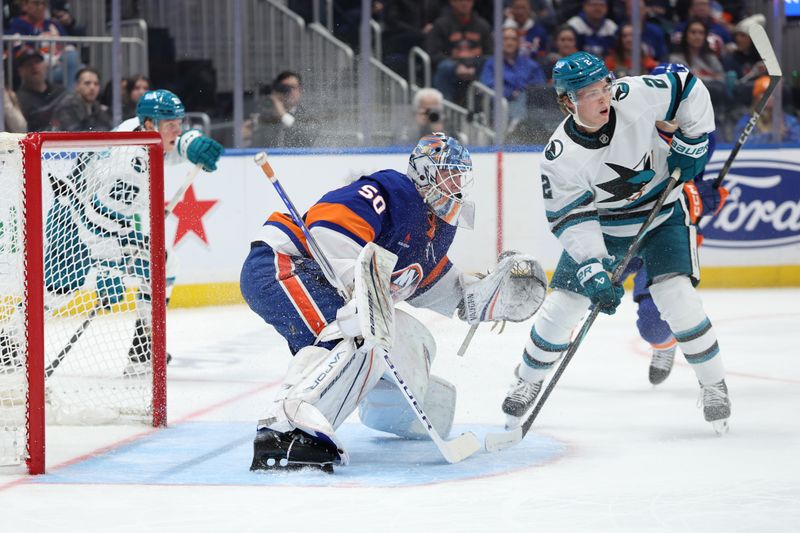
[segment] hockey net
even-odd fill
[[[43,473],[45,465],[45,424],[80,425],[144,423],[166,425],[166,366],[164,309],[163,150],[158,133],[47,133],[23,135],[0,134],[0,466],[26,464],[30,474]]]

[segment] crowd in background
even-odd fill
[[[544,142],[529,132],[548,132],[559,119],[551,86],[553,65],[561,58],[582,49],[603,58],[618,78],[627,75],[633,65],[634,29],[630,22],[634,2],[638,2],[641,26],[639,58],[643,74],[662,62],[683,63],[709,87],[715,107],[719,139],[724,142],[735,139],[742,124],[763,92],[765,70],[748,34],[752,25],[767,23],[763,15],[749,13],[741,0],[506,0],[502,28],[503,94],[509,102],[508,142]],[[98,131],[112,129],[109,108],[111,89],[101,73],[87,64],[78,46],[23,41],[24,35],[86,35],[64,0],[18,0],[11,5],[4,33],[21,37],[12,49],[13,80],[6,80],[4,107],[8,131]],[[445,128],[442,104],[428,105],[443,98],[463,106],[468,86],[477,80],[494,89],[493,0],[372,0],[372,16],[381,26],[383,62],[403,76],[408,76],[408,53],[414,45],[425,49],[432,59],[433,87],[414,100],[407,126],[398,129],[397,142],[402,143],[432,125]],[[304,109],[300,74],[285,70],[271,85],[272,92],[245,124],[244,139],[251,146],[314,146],[314,115]],[[334,34],[357,50],[361,0],[339,0],[335,2]],[[137,98],[151,86],[146,76],[123,80],[123,119],[134,115]],[[785,127],[780,132],[779,142],[800,142],[792,95],[784,86]],[[304,15],[313,0],[288,0],[289,7]],[[758,125],[762,134],[770,131],[771,105]]]

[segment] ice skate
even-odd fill
[[[519,376],[519,370],[514,371],[517,378],[515,382],[512,386],[502,404],[502,410],[507,416],[506,429],[514,429],[520,425],[524,416],[532,407],[537,397],[542,385],[543,381],[534,382],[530,382]]]
[[[152,355],[150,341],[147,329],[141,320],[137,320],[131,347],[128,354],[129,360],[123,372],[123,377],[138,377],[152,373],[152,368],[151,359]],[[172,360],[171,355],[167,352],[167,364]]]
[[[263,427],[258,429],[254,442],[254,455],[250,471],[287,471],[308,468],[319,469],[327,473],[333,473],[333,465],[341,463],[341,457],[335,445],[331,442],[310,435],[298,429],[287,432],[282,432]]]
[[[701,385],[701,392],[700,403],[702,404],[704,417],[706,421],[711,422],[713,427],[717,434],[722,434],[727,432],[729,428],[728,422],[731,412],[731,404],[726,383],[724,379],[719,382],[713,384]]]
[[[657,385],[666,380],[670,373],[674,362],[674,358],[677,346],[675,342],[670,348],[653,348],[652,358],[649,369],[649,380],[652,385]]]

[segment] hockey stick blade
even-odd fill
[[[517,427],[512,430],[500,433],[490,433],[485,436],[485,447],[486,451],[493,453],[513,446],[520,442],[523,438],[524,434],[521,427]]]
[[[471,432],[466,432],[450,440],[445,440],[441,438],[422,409],[420,404],[398,372],[387,350],[377,346],[381,353],[393,379],[399,389],[404,395],[419,421],[424,427],[446,461],[451,464],[459,462],[471,456],[481,448],[481,443],[475,434]]]
[[[770,77],[782,77],[782,72],[775,53],[767,35],[766,30],[759,24],[753,24],[749,33],[752,41],[759,55],[764,62],[767,72]]]

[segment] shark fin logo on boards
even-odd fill
[[[784,160],[737,160],[723,182],[730,194],[720,212],[715,217],[704,217],[699,225],[703,233],[703,246],[711,248],[762,248],[786,246],[800,243],[800,164]],[[716,161],[708,165],[704,179],[715,179],[724,161]]]

